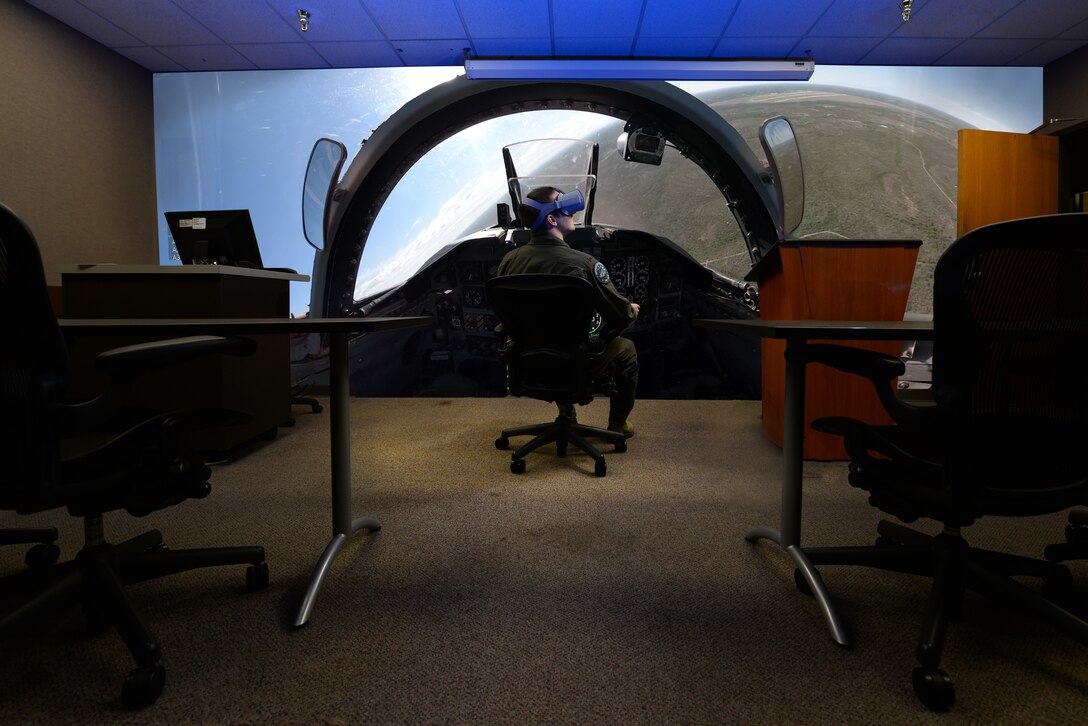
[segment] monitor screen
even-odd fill
[[[263,264],[248,209],[236,210],[180,211],[169,211],[164,214],[180,258],[183,264],[214,264],[263,269]]]

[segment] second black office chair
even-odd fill
[[[595,389],[592,358],[599,346],[590,333],[595,310],[594,293],[590,282],[574,276],[549,274],[520,274],[492,278],[485,284],[488,300],[503,327],[502,356],[507,369],[509,393],[516,396],[525,396],[566,406],[585,405],[593,400]],[[525,456],[543,445],[555,442],[558,456],[565,457],[568,444],[573,444],[593,458],[595,475],[603,477],[607,471],[606,459],[588,439],[597,438],[614,445],[614,452],[625,452],[627,447],[624,435],[607,429],[579,424],[560,414],[554,421],[504,430],[494,444],[500,451],[509,448],[509,437],[526,435],[535,437],[512,453],[510,468],[513,473],[525,472]]]
[[[264,588],[269,580],[264,550],[259,546],[179,550],[163,548],[161,534],[154,530],[114,546],[105,540],[102,514],[118,509],[138,517],[210,493],[210,472],[189,440],[189,433],[204,424],[222,424],[235,415],[224,412],[170,412],[135,421],[123,421],[121,403],[128,384],[144,372],[210,354],[249,355],[255,347],[251,340],[202,336],[124,347],[100,354],[95,367],[110,376],[114,384],[93,400],[72,404],[65,399],[68,365],[67,350],[49,299],[40,254],[32,233],[12,211],[0,204],[0,309],[18,311],[5,322],[5,343],[0,364],[0,508],[26,515],[62,508],[83,521],[85,545],[72,562],[34,567],[0,579],[0,593],[17,601],[13,610],[0,616],[0,636],[9,636],[28,622],[73,605],[81,607],[92,632],[115,626],[137,664],[122,688],[122,702],[130,708],[152,704],[163,689],[165,672],[161,662],[161,645],[131,605],[123,586],[196,568],[225,565],[249,565],[245,578],[250,589]]]
[[[929,709],[947,710],[956,698],[951,680],[939,666],[947,629],[958,612],[967,588],[1039,617],[1084,644],[1088,644],[1088,624],[1063,606],[1071,596],[1069,569],[1054,562],[970,547],[961,532],[983,516],[1026,517],[1053,513],[1088,502],[1088,295],[1088,213],[1018,219],[973,230],[952,244],[937,263],[934,279],[933,406],[917,407],[896,399],[891,382],[904,371],[900,360],[838,345],[813,345],[798,349],[799,360],[822,363],[870,378],[896,426],[874,426],[846,418],[818,419],[813,427],[842,436],[851,461],[849,483],[868,492],[870,504],[906,523],[925,517],[941,523],[944,531],[932,537],[889,521],[880,522],[876,546],[803,548],[813,565],[859,565],[929,576],[934,579],[917,646],[918,667],[913,670],[914,692]],[[1025,576],[1041,580],[1041,592],[1012,578]]]

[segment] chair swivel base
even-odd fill
[[[857,565],[933,578],[933,582],[916,649],[917,664],[912,673],[912,683],[916,696],[928,708],[935,711],[948,710],[956,700],[953,682],[940,665],[948,626],[960,613],[964,590],[972,590],[998,602],[1006,602],[1040,619],[1081,643],[1088,644],[1088,623],[1062,607],[1071,594],[1072,582],[1068,567],[1048,561],[970,547],[956,532],[931,536],[887,520],[878,523],[878,538],[875,546],[845,547],[805,547],[804,551],[813,565]],[[1041,592],[1033,590],[1012,578],[1022,576],[1037,578],[1042,582]],[[805,583],[794,574],[798,587],[805,593]]]
[[[568,444],[573,444],[595,460],[594,474],[600,478],[607,474],[607,465],[604,457],[588,439],[595,438],[613,444],[615,453],[624,453],[627,449],[626,438],[623,433],[601,428],[571,422],[567,417],[559,416],[554,422],[523,426],[504,430],[495,442],[496,449],[505,450],[509,448],[509,438],[515,436],[533,436],[534,438],[517,449],[511,456],[510,470],[516,474],[524,473],[526,467],[524,457],[541,446],[555,442],[558,456],[562,458],[566,456]]]
[[[161,662],[161,645],[132,605],[124,589],[126,585],[203,567],[247,564],[246,585],[250,591],[266,588],[270,579],[264,551],[260,546],[171,550],[162,545],[162,536],[156,529],[114,546],[107,543],[83,547],[75,559],[52,567],[29,570],[0,579],[5,591],[23,594],[27,597],[18,608],[0,618],[0,636],[17,631],[20,625],[33,619],[77,605],[82,607],[89,633],[100,633],[114,626],[131,654],[136,665],[124,682],[121,694],[122,704],[131,710],[149,706],[160,696],[165,680],[165,669]]]

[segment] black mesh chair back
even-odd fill
[[[1083,500],[1088,466],[1088,369],[1088,214],[1069,214],[1016,220],[974,229],[955,242],[939,260],[934,277],[934,391],[946,444],[946,473],[948,486],[969,487],[967,494],[980,503],[981,513],[1029,515],[1061,509]]]
[[[492,278],[486,285],[488,300],[504,328],[508,339],[505,354],[510,392],[515,395],[562,403],[588,403],[592,398],[592,379],[587,361],[590,329],[594,312],[594,292],[589,281],[573,276],[550,274],[523,274]]]
[[[0,504],[15,497],[14,487],[36,487],[51,475],[46,467],[56,459],[57,433],[46,418],[46,404],[61,399],[68,370],[67,353],[49,297],[41,256],[33,233],[12,210],[0,203],[0,308],[10,312],[5,323],[5,344],[0,347],[0,405],[5,414],[0,418],[0,459],[5,463],[0,477]]]

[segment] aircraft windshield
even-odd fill
[[[497,223],[495,204],[511,202],[511,178],[516,179],[519,193],[544,184],[583,191],[592,223],[646,231],[669,238],[701,263],[734,279],[742,279],[752,266],[739,229],[716,186],[695,163],[668,148],[660,167],[624,161],[615,144],[624,122],[599,114],[580,111],[545,110],[521,113],[485,121],[450,137],[429,151],[400,179],[376,218],[359,267],[354,296],[359,301],[406,281],[433,254],[449,243]],[[505,173],[501,154],[504,147],[512,150],[515,174]],[[600,150],[596,175],[588,173],[593,144]],[[576,224],[583,224],[585,212],[577,214]]]
[[[515,143],[503,147],[503,156],[506,166],[512,209],[516,210],[527,194],[533,189],[544,186],[552,186],[564,192],[579,190],[586,201],[586,209],[574,214],[575,225],[583,225],[592,214],[592,193],[596,184],[597,146],[591,142],[575,139],[540,139]]]

